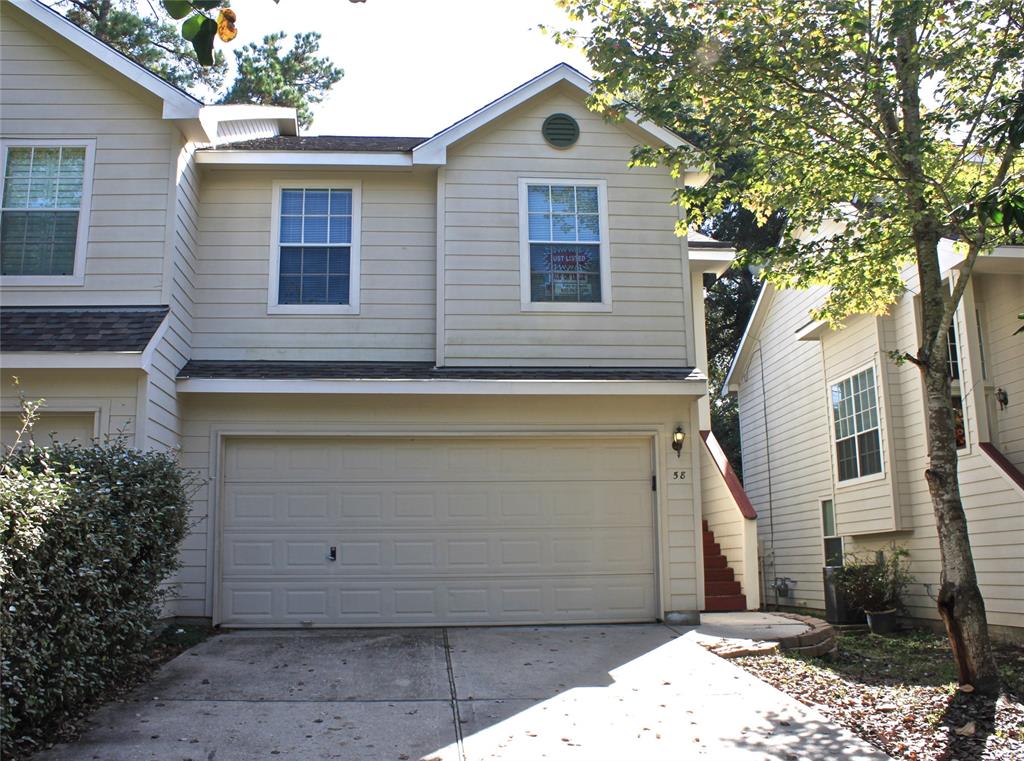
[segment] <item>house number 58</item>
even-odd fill
[[[686,471],[680,471],[676,470],[678,471],[673,471],[672,475],[672,479],[676,481],[686,480]]]

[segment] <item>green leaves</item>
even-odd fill
[[[163,0],[162,5],[167,12],[173,19],[180,20],[189,14],[192,10],[192,3],[187,0]]]
[[[217,34],[218,25],[216,21],[203,15],[198,14],[188,17],[182,27],[182,37],[191,42],[195,51],[198,60],[201,65],[208,66],[213,65],[213,49],[214,39]]]
[[[0,691],[3,695],[3,710],[0,714],[0,752],[5,757],[17,757],[19,749],[32,749],[77,715],[83,705],[144,669],[151,632],[167,589],[162,583],[178,564],[178,548],[188,531],[188,490],[196,485],[170,454],[132,450],[120,442],[107,445],[38,447],[32,444],[3,457],[0,467],[0,508],[4,529],[0,535],[0,659]]]

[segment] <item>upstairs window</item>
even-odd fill
[[[607,311],[610,307],[609,263],[606,202],[606,186],[604,181],[568,180],[520,180],[520,217],[522,305],[525,310],[556,311]]]
[[[88,217],[88,191],[91,186],[93,144],[65,144],[10,140],[3,147],[2,206],[0,210],[0,275],[24,284],[65,284],[82,278]]]
[[[838,481],[847,481],[882,472],[881,442],[875,374],[872,367],[831,385],[831,395],[838,477]]]
[[[272,276],[270,292],[270,311],[282,313],[355,313],[358,308],[358,241],[359,189],[355,185],[303,187],[280,184],[275,188],[275,237],[272,252]]]

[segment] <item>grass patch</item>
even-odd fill
[[[207,625],[197,624],[176,624],[172,623],[164,627],[154,639],[150,655],[154,666],[159,665],[175,657],[182,652],[195,646],[217,633],[217,630]]]
[[[956,685],[957,673],[947,639],[943,636],[924,631],[909,631],[889,636],[880,636],[862,632],[847,632],[838,634],[839,653],[829,659],[812,659],[820,665],[836,672],[847,678],[871,684],[910,684],[926,686]],[[995,654],[1003,683],[1010,693],[1024,695],[1024,647],[994,643]]]

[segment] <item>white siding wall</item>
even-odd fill
[[[172,173],[169,150],[176,131],[161,119],[161,104],[155,97],[69,48],[47,32],[23,26],[6,5],[0,23],[0,133],[4,138],[96,139],[96,149],[84,286],[52,287],[6,286],[0,292],[4,303],[11,306],[45,303],[56,305],[160,304],[168,188]]]
[[[556,90],[540,96],[449,150],[445,179],[445,305],[445,364],[454,365],[533,364],[581,365],[682,366],[695,362],[685,315],[689,314],[688,274],[683,272],[681,240],[673,233],[679,210],[670,204],[674,181],[664,169],[627,168],[631,148],[643,140],[587,110],[579,97]],[[518,178],[606,179],[607,183],[611,254],[612,312],[586,314],[521,312],[518,203]],[[564,151],[548,146],[540,132],[544,118],[559,111],[577,119],[581,132],[578,144]]]
[[[217,432],[291,434],[328,433],[339,434],[425,431],[435,433],[458,431],[494,435],[499,432],[578,431],[591,426],[606,426],[610,429],[661,427],[663,460],[658,464],[658,482],[664,486],[658,522],[662,546],[658,564],[662,582],[662,604],[669,610],[697,611],[697,547],[699,522],[690,481],[672,483],[666,476],[670,468],[678,468],[679,460],[668,445],[668,436],[678,420],[690,420],[694,401],[674,398],[629,399],[596,397],[582,398],[533,397],[526,399],[488,397],[346,397],[307,396],[299,398],[247,395],[199,395],[186,397],[182,463],[209,481],[193,500],[194,528],[184,544],[179,615],[209,615],[212,611],[213,551],[216,533],[217,475],[215,471]],[[691,462],[694,437],[689,437],[681,461]]]
[[[435,212],[436,182],[433,173],[366,173],[357,177],[362,183],[361,303],[359,315],[267,315],[272,183],[278,179],[309,186],[354,176],[323,172],[287,173],[205,171],[201,177],[199,239],[195,278],[195,308],[193,326],[193,359],[248,359],[364,361],[432,361],[435,357]]]
[[[831,439],[827,422],[826,390],[819,342],[795,340],[795,332],[809,321],[809,310],[821,303],[821,289],[806,291],[780,291],[774,295],[752,359],[741,381],[739,400],[745,489],[758,514],[758,529],[768,590],[763,598],[766,603],[777,602],[770,587],[775,578],[787,577],[798,581],[789,605],[824,607],[821,573],[823,550],[819,500],[832,497]]]
[[[974,283],[976,300],[983,308],[985,324],[984,333],[988,342],[985,348],[989,380],[994,388],[1002,388],[1007,392],[1010,402],[1006,409],[994,411],[994,421],[1000,449],[1019,469],[1024,470],[1024,333],[1014,335],[1024,324],[1016,316],[1024,311],[1024,275],[977,275]]]

